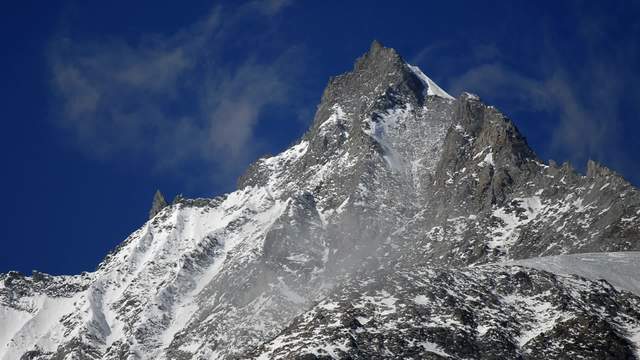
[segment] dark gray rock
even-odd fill
[[[149,219],[151,219],[155,217],[159,212],[167,206],[167,204],[164,197],[160,191],[161,190],[156,190],[155,194],[154,195],[151,208],[149,211]]]

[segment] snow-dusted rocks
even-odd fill
[[[453,99],[417,68],[409,65],[393,50],[374,42],[369,51],[357,60],[352,71],[330,79],[310,129],[296,144],[278,155],[257,160],[238,181],[238,191],[211,199],[178,199],[166,207],[158,196],[148,221],[105,258],[96,271],[78,276],[50,276],[36,272],[30,278],[13,272],[0,276],[0,325],[0,359],[203,359],[259,357],[295,358],[304,354],[309,358],[487,357],[557,358],[569,347],[576,356],[606,358],[633,356],[633,344],[640,342],[638,297],[617,290],[590,275],[594,281],[503,265],[467,266],[567,253],[640,250],[640,192],[617,174],[593,162],[584,177],[568,166],[546,165],[538,159],[512,121],[468,92]]]
[[[396,269],[392,272],[380,270],[372,274],[360,274],[347,281],[314,307],[298,317],[278,336],[247,355],[257,359],[332,358],[347,359],[396,358],[425,359],[550,359],[562,358],[585,359],[629,359],[637,354],[634,344],[640,327],[640,298],[618,291],[606,282],[591,282],[576,276],[560,276],[521,267],[493,265],[466,269],[418,267]]]

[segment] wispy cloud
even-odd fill
[[[594,158],[603,161],[608,165],[633,177],[640,178],[634,155],[621,145],[621,140],[628,138],[623,127],[633,120],[622,117],[631,113],[640,113],[640,95],[629,90],[638,87],[630,85],[639,80],[637,68],[630,68],[629,64],[637,64],[638,44],[635,37],[640,34],[640,29],[621,29],[617,27],[615,18],[600,16],[598,11],[586,11],[580,3],[575,3],[576,39],[571,40],[580,46],[574,50],[580,57],[580,62],[576,63],[566,56],[562,40],[552,37],[543,27],[540,31],[542,48],[536,56],[525,60],[507,58],[495,44],[467,43],[462,48],[453,44],[445,43],[425,48],[415,56],[417,63],[434,64],[438,71],[445,74],[444,83],[451,93],[456,95],[463,91],[475,92],[497,105],[505,105],[504,110],[514,116],[527,113],[538,117],[535,127],[544,127],[548,132],[548,138],[543,140],[545,148],[543,152],[563,161],[568,160],[579,168],[584,167],[587,159]],[[450,53],[459,53],[464,50],[465,56],[452,58]],[[624,112],[620,109],[630,104],[631,108]],[[618,37],[612,37],[611,33],[619,33]]]
[[[450,80],[450,86],[453,93],[458,94],[464,91],[477,92],[481,94],[490,94],[492,98],[496,98],[509,101],[509,103],[518,106],[532,107],[538,110],[543,109],[547,110],[551,106],[549,96],[543,81],[523,75],[499,62],[492,62],[478,65],[457,76]]]
[[[617,100],[608,96],[598,102],[597,95],[598,89],[585,90],[559,70],[547,77],[540,79],[524,75],[500,63],[478,65],[452,80],[452,87],[456,93],[467,90],[489,95],[493,99],[509,104],[510,110],[516,112],[525,111],[543,113],[549,119],[554,120],[550,130],[548,143],[549,151],[573,162],[582,167],[588,158],[601,155],[605,152],[615,151],[610,142],[615,141],[616,131],[616,117]]]
[[[49,53],[53,88],[56,98],[56,123],[68,131],[86,155],[110,158],[120,156],[152,162],[155,169],[174,170],[182,164],[202,162],[220,177],[232,174],[262,150],[254,132],[262,110],[269,105],[285,103],[292,84],[292,67],[299,66],[299,49],[294,46],[282,49],[270,57],[261,56],[261,47],[253,44],[268,44],[268,39],[258,35],[252,38],[252,45],[240,50],[239,61],[229,61],[225,56],[227,48],[239,49],[234,42],[237,32],[249,23],[265,35],[274,28],[273,22],[290,2],[282,0],[249,2],[234,8],[216,7],[202,20],[170,35],[143,35],[135,42],[122,39],[97,39],[93,42],[79,42],[68,36],[57,36],[52,40]]]
[[[570,160],[579,167],[583,166],[589,158],[619,158],[629,156],[620,152],[615,140],[620,136],[618,124],[620,120],[618,111],[621,92],[614,86],[606,85],[607,79],[599,79],[598,75],[592,72],[594,69],[585,68],[593,77],[586,83],[571,76],[561,69],[541,79],[525,75],[501,63],[480,64],[450,81],[455,93],[466,90],[485,95],[500,102],[509,104],[511,111],[517,112],[521,111],[542,112],[549,122],[550,130],[547,152],[560,156],[564,160]]]

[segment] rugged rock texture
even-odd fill
[[[167,204],[164,197],[160,191],[161,190],[156,190],[153,200],[151,208],[149,212],[149,220],[150,220],[158,214],[163,208],[167,206]]]
[[[293,146],[277,156],[258,159],[238,181],[238,191],[211,199],[177,199],[167,207],[158,195],[151,212],[152,218],[106,257],[95,272],[73,277],[3,275],[0,287],[0,322],[11,325],[0,328],[0,359],[202,359],[276,355],[290,358],[308,356],[282,339],[344,345],[343,352],[309,355],[360,358],[437,357],[440,352],[456,357],[580,357],[633,356],[631,343],[638,343],[637,316],[638,298],[600,283],[555,276],[538,271],[496,266],[464,268],[490,262],[569,253],[634,250],[640,248],[640,192],[623,178],[600,165],[590,162],[587,177],[577,173],[568,165],[546,165],[537,158],[511,120],[470,93],[454,99],[394,51],[375,42],[350,72],[330,79],[310,130]],[[378,322],[349,321],[342,327],[318,320],[316,330],[306,324],[319,310],[318,301],[342,301],[329,318],[342,319],[341,314],[375,295],[370,289],[394,295],[402,311],[392,312],[375,307],[363,316],[379,317]],[[555,316],[541,332],[522,344],[522,336],[545,319],[536,319],[518,299],[529,299],[544,312]],[[597,336],[588,335],[587,329],[597,329]],[[416,302],[409,296],[426,296]],[[429,294],[427,288],[441,289]]]
[[[445,359],[547,359],[554,358],[589,359],[634,359],[634,345],[625,337],[630,333],[637,333],[640,328],[640,298],[618,291],[606,282],[591,282],[576,276],[560,276],[521,267],[494,265],[463,269],[420,267],[362,274],[351,279],[309,311],[293,320],[281,334],[252,352],[246,357],[270,359],[319,359],[328,358],[351,359]]]

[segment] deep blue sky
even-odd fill
[[[599,160],[640,185],[640,20],[640,2],[598,2],[468,1],[319,2],[278,0],[261,2],[191,2],[124,1],[85,2],[81,1],[24,1],[4,5],[0,17],[2,43],[0,95],[3,126],[0,143],[3,168],[0,183],[5,192],[1,216],[0,272],[37,270],[57,274],[92,271],[105,254],[144,222],[154,190],[159,187],[170,200],[178,193],[191,197],[208,197],[232,190],[238,174],[261,153],[278,153],[305,131],[329,77],[349,70],[374,38],[395,49],[456,97],[463,89],[477,93],[513,119],[542,159],[569,160],[580,170],[589,157]]]

